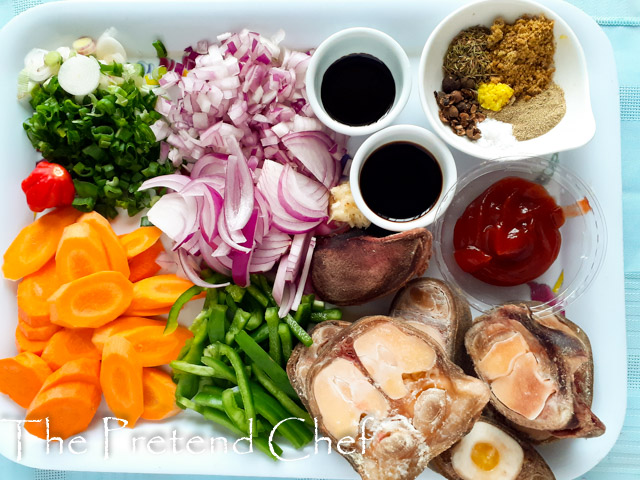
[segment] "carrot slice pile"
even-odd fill
[[[148,227],[141,227],[129,233],[122,235],[119,239],[125,250],[128,260],[140,254],[155,244],[159,239],[163,231],[153,226]]]
[[[130,259],[129,264],[130,273],[129,276],[129,280],[134,283],[154,275],[162,268],[156,263],[156,260],[161,253],[165,251],[161,241],[159,239],[156,243],[146,250]]]
[[[133,295],[133,286],[130,281],[119,272],[113,271],[101,271],[83,277],[63,285],[49,298],[50,308],[50,319],[52,323],[71,328],[97,328],[117,318],[129,308]]]
[[[3,273],[6,279],[17,280],[37,271],[43,266],[54,256],[64,228],[74,222],[81,213],[72,207],[65,207],[56,209],[39,218],[29,225],[21,230],[4,254]]]
[[[149,318],[133,316],[123,316],[95,330],[92,337],[92,341],[98,350],[102,351],[105,343],[108,338],[113,335],[140,327],[153,326],[158,326],[163,328],[167,323],[163,320],[157,320]]]
[[[59,288],[60,284],[56,271],[56,262],[52,259],[36,272],[25,277],[22,282],[18,285],[17,295],[18,309],[19,316],[22,321],[33,327],[42,327],[50,325],[48,297],[52,294]]]
[[[162,420],[178,414],[181,409],[176,405],[175,400],[176,385],[173,381],[170,375],[163,371],[155,368],[144,368],[142,380],[143,382],[143,391],[144,409],[141,418],[148,420]]]
[[[142,367],[138,359],[138,355],[131,343],[118,334],[109,338],[106,342],[103,350],[100,377],[100,381],[106,402],[115,416],[128,421],[127,427],[133,428],[144,410],[142,372]]]
[[[41,420],[36,423],[25,423],[25,429],[35,436],[43,439],[47,439],[46,418],[49,418],[49,436],[65,439],[86,429],[95,415],[101,400],[101,391],[99,386],[84,382],[68,382],[42,390],[38,393],[29,407],[26,414],[26,420]]]
[[[2,359],[0,361],[0,392],[8,395],[14,402],[26,409],[34,398],[51,372],[51,370],[44,360],[32,353],[28,352],[23,352],[14,357]]]
[[[106,253],[99,235],[88,223],[75,223],[66,227],[63,233],[55,256],[56,270],[61,283],[67,283],[90,274],[110,269]]]
[[[81,358],[100,359],[100,353],[91,340],[93,332],[91,329],[63,329],[52,336],[41,355],[43,360],[55,371],[69,361]]]
[[[113,230],[108,220],[97,212],[92,212],[84,214],[80,217],[79,222],[89,224],[99,235],[106,253],[110,269],[121,272],[125,277],[129,277],[130,272],[125,249],[117,236]]]
[[[25,424],[26,430],[42,439],[47,437],[47,425],[45,419],[49,418],[49,435],[65,439],[86,429],[93,419],[103,395],[114,416],[127,420],[132,428],[139,419],[162,420],[181,411],[175,404],[176,387],[170,375],[155,367],[166,364],[177,358],[186,341],[194,335],[188,328],[180,327],[168,335],[164,335],[166,321],[146,317],[167,313],[180,295],[193,286],[191,282],[175,275],[157,275],[160,267],[155,260],[164,249],[160,239],[161,231],[154,227],[143,227],[118,238],[107,219],[95,212],[82,215],[72,207],[54,209],[22,230],[4,254],[3,274],[10,280],[23,279],[18,288],[17,298],[19,315],[15,336],[18,355],[0,360],[0,393],[5,393],[27,410],[25,419],[42,421]]]
[[[133,284],[133,298],[129,307],[125,312],[127,315],[148,316],[156,314],[167,313],[177,298],[194,284],[189,281],[171,273],[166,275],[158,275],[141,280]]]
[[[139,362],[142,366],[147,367],[157,366],[169,363],[177,358],[187,339],[191,338],[193,334],[190,330],[184,327],[180,326],[172,333],[168,335],[164,334],[164,325],[160,326],[145,326],[123,331],[115,335],[124,338],[130,342],[138,355]]]

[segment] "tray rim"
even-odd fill
[[[113,5],[114,1],[131,4],[160,3],[160,9],[167,8],[167,5],[182,8],[191,5],[207,9],[212,7],[203,4],[242,5],[243,8],[261,3],[251,0],[215,0],[211,3],[204,0],[191,0],[187,2],[182,2],[171,0],[160,0],[160,2],[153,2],[149,0],[139,0],[132,2],[125,0],[114,0],[108,1],[102,0],[91,2],[91,6],[86,7],[89,3],[81,0],[69,0],[45,3],[32,8],[11,19],[0,31],[0,39],[11,34],[13,29],[18,28],[32,16],[40,15],[51,11],[55,13],[60,8],[64,10],[69,4],[74,6],[68,8],[92,8],[96,6]],[[563,3],[558,0],[540,0],[545,5],[550,4],[556,7],[566,8],[574,11],[573,14],[577,15],[585,25],[591,24],[589,28],[595,28],[602,41],[600,48],[604,47],[606,57],[610,60],[614,60],[613,50],[610,42],[602,30],[591,17],[574,5]],[[609,448],[596,458],[594,463],[590,461],[589,469],[596,465],[609,451],[613,446],[622,428],[622,422],[620,422]],[[330,3],[338,6],[342,3],[338,0],[319,1],[313,0],[304,8],[320,7],[325,4]],[[615,145],[617,152],[615,156],[616,164],[619,171],[621,162],[620,145],[620,138],[618,137]],[[286,0],[270,0],[269,4],[278,5],[293,5],[296,3]],[[416,1],[407,0],[400,2],[409,7],[419,5]],[[621,213],[622,209],[622,193],[620,189],[619,195],[615,191]],[[21,464],[38,468],[43,466],[24,460]],[[351,0],[354,4],[368,5],[371,3],[360,0]],[[626,374],[627,364],[625,360],[624,365],[624,383],[626,392]],[[614,67],[614,85],[618,86],[617,74]],[[619,98],[616,94],[616,102],[615,109],[619,112]],[[626,408],[626,396],[621,415],[623,419]],[[454,10],[457,4],[445,7],[450,12]],[[622,239],[620,235],[619,250],[622,258]],[[622,350],[626,353],[626,333]],[[81,468],[77,471],[98,471],[94,469],[89,470]],[[616,246],[612,241],[609,246],[610,250]],[[378,8],[384,2],[374,2]],[[68,470],[76,470],[73,465],[69,465]],[[619,133],[619,114],[616,120]],[[1,455],[5,456],[5,451],[0,451]],[[144,472],[153,473],[150,469]],[[130,471],[115,469],[114,471]],[[8,457],[11,461],[16,461],[12,458]],[[143,470],[134,470],[141,473]],[[205,475],[209,472],[200,472]]]

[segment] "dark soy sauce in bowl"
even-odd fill
[[[366,204],[375,214],[390,221],[405,222],[419,218],[431,209],[441,195],[443,186],[443,175],[439,164],[431,153],[417,144],[399,141],[386,144],[377,149],[365,160],[361,169],[359,180],[361,193]]]
[[[343,57],[335,61],[327,70],[322,78],[321,91],[321,101],[326,112],[335,120],[341,123],[352,126],[363,126],[372,124],[384,116],[391,108],[394,102],[396,94],[396,88],[393,76],[386,64],[374,56],[362,53],[354,53]]]

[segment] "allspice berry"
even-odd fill
[[[452,75],[448,75],[443,78],[442,85],[442,90],[447,94],[452,92],[461,88],[461,83],[459,78]]]

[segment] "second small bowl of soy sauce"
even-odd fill
[[[355,155],[350,170],[350,185],[356,205],[366,218],[379,227],[391,231],[403,231],[431,225],[452,200],[444,194],[455,185],[457,177],[456,165],[452,155],[444,142],[431,132],[421,127],[410,125],[394,125],[373,134],[360,146]]]
[[[307,94],[311,107],[316,115],[323,123],[336,132],[351,136],[368,135],[391,124],[407,103],[411,88],[411,73],[409,60],[406,53],[398,43],[388,35],[372,28],[357,27],[342,30],[332,35],[322,42],[311,57],[305,80]]]

